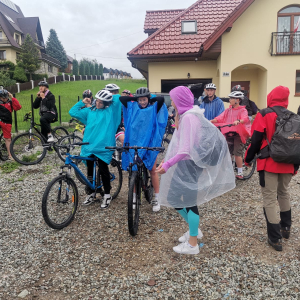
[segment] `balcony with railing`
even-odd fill
[[[272,35],[270,48],[270,52],[271,56],[288,55],[300,55],[300,32],[273,32]]]

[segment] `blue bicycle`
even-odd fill
[[[80,146],[90,144],[88,143],[76,143],[68,145],[55,145],[59,148],[65,149],[67,152],[62,154],[66,156],[65,165],[61,166],[61,170],[58,176],[49,183],[43,195],[42,202],[42,214],[45,221],[52,229],[61,229],[68,226],[74,220],[78,205],[78,191],[76,183],[71,177],[71,169],[73,168],[78,176],[79,175],[84,184],[94,191],[94,197],[96,197],[96,193],[100,193],[103,197],[104,193],[102,186],[101,177],[96,157],[83,157],[69,154],[70,150],[76,146]],[[122,186],[122,171],[119,163],[113,158],[111,163],[109,166],[112,190],[111,189],[112,199],[117,198]],[[94,161],[93,178],[93,182],[91,183],[79,168],[76,163],[77,160]]]

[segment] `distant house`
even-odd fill
[[[22,44],[27,34],[29,33],[40,52],[40,58],[41,64],[40,69],[35,73],[40,74],[48,74],[48,76],[57,75],[61,64],[55,59],[50,57],[46,53],[40,22],[38,17],[25,17],[19,7],[9,0],[0,0],[0,61],[8,60],[16,63],[17,58],[20,53]]]
[[[72,73],[73,71],[73,58],[71,56],[67,55],[68,65],[66,69],[65,68],[65,73]]]
[[[122,79],[131,78],[131,75],[128,73],[121,70],[120,70],[109,68],[104,67],[103,70],[103,72],[104,80],[111,79]]]
[[[103,74],[104,80],[111,78],[110,77],[110,70],[105,67],[103,69]]]

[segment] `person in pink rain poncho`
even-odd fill
[[[199,223],[200,219],[197,205],[207,202],[216,197],[221,195],[235,187],[235,179],[228,147],[225,138],[219,130],[204,117],[204,110],[199,108],[199,106],[193,106],[194,102],[194,98],[192,92],[186,87],[180,86],[170,91],[171,102],[176,111],[175,130],[171,141],[169,145],[165,159],[157,169],[158,173],[162,174],[160,186],[159,201],[161,205],[175,208],[189,225],[189,231],[179,238],[180,244],[172,249],[176,252],[183,254],[195,254],[199,253],[199,247],[197,244],[197,238],[201,238],[202,234],[199,228]]]
[[[227,109],[220,115],[211,121],[213,123],[217,126],[221,126],[229,124],[233,124],[233,127],[224,127],[221,129],[226,138],[229,148],[230,153],[235,156],[235,161],[238,169],[238,173],[236,176],[237,179],[243,179],[243,149],[244,145],[251,134],[251,123],[248,117],[248,113],[245,106],[240,106],[240,102],[244,99],[244,94],[239,91],[233,91],[229,96],[230,107]]]

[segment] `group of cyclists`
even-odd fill
[[[242,152],[243,146],[251,135],[251,118],[257,111],[256,105],[248,99],[240,86],[235,86],[228,97],[230,107],[225,109],[224,100],[216,96],[217,86],[211,83],[206,86],[199,106],[194,95],[188,87],[180,86],[173,89],[170,93],[172,107],[171,112],[175,120],[175,130],[164,160],[157,168],[157,158],[158,152],[142,150],[140,156],[150,173],[155,194],[151,202],[154,212],[158,212],[161,205],[174,207],[189,225],[189,231],[179,238],[180,244],[172,249],[176,252],[183,254],[199,254],[197,239],[203,236],[199,226],[200,219],[198,209],[199,205],[227,192],[235,187],[235,179],[243,179],[243,163],[250,164],[251,160],[243,161]],[[112,200],[110,193],[110,176],[108,167],[112,158],[112,152],[105,147],[110,146],[115,146],[117,140],[121,145],[149,147],[160,147],[170,112],[164,102],[164,97],[158,97],[151,94],[148,88],[144,87],[137,89],[134,95],[128,90],[124,90],[120,95],[120,87],[115,84],[109,83],[93,97],[91,90],[84,90],[82,99],[71,108],[69,112],[72,117],[77,119],[85,125],[83,141],[90,143],[81,147],[81,155],[97,157],[103,187],[105,192],[100,205],[101,209],[108,209]],[[42,133],[49,142],[53,141],[50,124],[57,119],[57,113],[54,96],[49,90],[48,82],[41,81],[39,85],[39,91],[33,107],[40,109]],[[2,90],[0,94],[0,125],[8,141],[10,136],[3,122],[1,106],[7,108],[6,93]],[[122,169],[126,170],[133,159],[131,153],[127,151],[122,153]],[[94,202],[95,192],[86,187],[87,196],[83,204],[88,205]],[[267,219],[269,244],[277,250],[276,246],[279,242],[271,238],[274,228],[270,227]],[[93,162],[87,162],[87,174],[89,181],[93,180]],[[13,109],[17,110],[21,108],[16,99],[10,96]],[[238,169],[238,173],[235,177],[232,166],[233,155]],[[222,128],[222,133],[217,126],[230,123],[232,127]],[[291,225],[287,225],[284,230],[289,232]],[[133,199],[133,205],[137,202],[135,193]],[[160,183],[158,174],[162,174]]]

